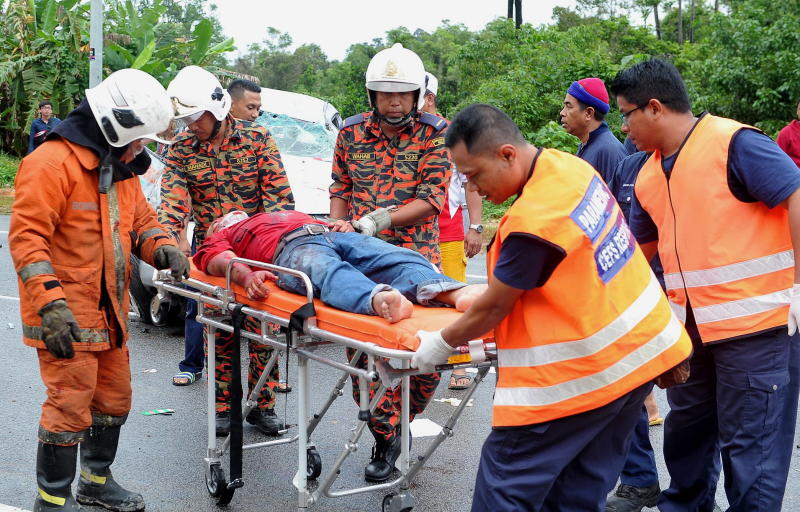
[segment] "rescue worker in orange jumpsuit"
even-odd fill
[[[131,380],[127,339],[131,251],[158,269],[170,268],[174,277],[188,276],[189,262],[156,219],[156,215],[143,196],[137,176],[148,169],[151,158],[142,150],[147,139],[156,140],[172,119],[171,103],[165,89],[151,76],[139,70],[127,69],[115,72],[97,86],[86,91],[86,98],[49,136],[39,148],[22,160],[15,183],[16,191],[9,234],[10,249],[19,281],[24,343],[37,349],[41,375],[47,390],[38,433],[37,475],[38,491],[33,510],[80,511],[80,507],[70,492],[80,443],[81,467],[76,496],[78,503],[101,506],[114,511],[144,511],[143,497],[120,486],[112,477],[110,466],[114,462],[121,428],[131,408]]]
[[[494,329],[497,346],[498,375],[493,407],[493,429],[483,446],[473,499],[472,511],[601,510],[623,466],[627,440],[637,421],[653,380],[682,363],[690,355],[691,343],[631,233],[611,192],[591,165],[577,157],[555,150],[537,148],[527,143],[512,120],[497,108],[478,104],[462,110],[451,123],[445,140],[456,166],[468,178],[468,187],[498,205],[514,194],[519,196],[502,218],[487,257],[489,287],[457,321],[438,332],[418,331],[421,342],[411,364],[426,373],[445,362],[455,347]]]

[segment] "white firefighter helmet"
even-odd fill
[[[224,120],[230,111],[231,105],[231,96],[221,85],[219,81],[213,74],[198,66],[191,65],[181,69],[169,85],[167,91],[172,101],[175,118],[179,120],[207,111],[211,113],[218,121]]]
[[[395,92],[419,91],[417,102],[417,110],[424,105],[425,81],[425,71],[421,58],[414,52],[405,48],[400,43],[396,43],[391,47],[380,51],[371,59],[366,72],[366,87],[368,91]]]
[[[438,80],[431,72],[426,72],[426,90],[431,92],[436,97],[438,93]]]
[[[168,144],[172,143],[157,136],[168,127],[173,117],[170,99],[165,89],[154,77],[138,69],[122,69],[113,73],[95,87],[85,90],[86,98],[95,119],[108,143],[115,147],[123,147],[135,140],[145,138]]]

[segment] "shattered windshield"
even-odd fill
[[[336,134],[328,130],[321,124],[301,120],[282,114],[277,114],[265,111],[255,122],[267,127],[270,133],[277,143],[280,153],[294,156],[320,158],[327,160],[332,160],[336,138]]]

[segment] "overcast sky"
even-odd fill
[[[269,25],[292,36],[294,47],[308,43],[319,44],[330,60],[342,60],[348,47],[354,43],[367,42],[384,36],[387,30],[404,25],[412,32],[419,28],[429,32],[440,26],[443,19],[449,19],[451,24],[463,23],[472,31],[481,30],[490,20],[507,15],[507,0],[497,0],[359,0],[208,0],[218,6],[217,14],[227,36],[233,37],[239,52],[245,52],[249,44],[262,41]],[[535,25],[550,23],[553,6],[574,6],[574,0],[523,0],[523,21]]]

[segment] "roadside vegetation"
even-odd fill
[[[558,115],[566,89],[573,80],[593,75],[609,82],[621,68],[654,55],[670,59],[682,71],[697,113],[705,110],[757,126],[773,137],[794,115],[800,89],[800,0],[690,0],[681,2],[654,0],[577,0],[574,8],[555,8],[549,25],[515,27],[513,20],[498,18],[476,32],[445,20],[433,32],[398,27],[373,40],[352,45],[343,60],[330,60],[317,44],[294,45],[290,35],[266,26],[262,43],[249,46],[239,57],[229,57],[236,41],[224,37],[213,6],[202,0],[106,0],[104,64],[106,74],[128,66],[150,72],[166,85],[180,68],[191,63],[206,66],[226,82],[235,75],[256,78],[262,86],[304,93],[328,100],[346,117],[368,110],[363,77],[369,60],[382,49],[398,41],[421,56],[427,69],[439,77],[439,103],[441,115],[452,118],[463,106],[476,102],[488,102],[508,112],[533,144],[575,152],[578,141],[559,126]],[[89,0],[0,0],[4,22],[0,27],[0,151],[20,157],[25,151],[27,133],[40,99],[51,99],[56,116],[63,118],[80,100],[88,80]],[[619,137],[620,117],[613,105],[607,122]],[[500,216],[505,208],[486,205],[488,218]],[[633,23],[644,15],[654,24]],[[501,15],[507,4],[496,0]]]

